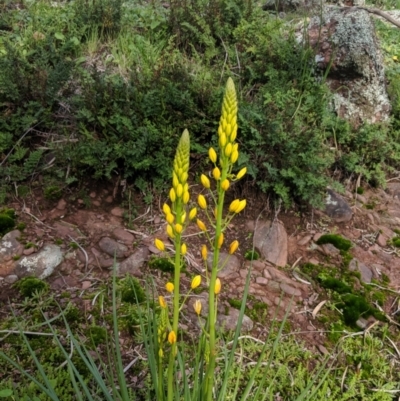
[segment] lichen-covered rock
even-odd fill
[[[311,19],[308,26],[309,43],[315,50],[317,67],[323,71],[328,71],[327,83],[334,95],[334,109],[339,116],[350,121],[353,125],[357,126],[364,122],[374,123],[388,121],[391,108],[389,98],[386,90],[383,60],[375,33],[374,25],[368,12],[364,10],[352,8],[340,8],[332,6],[325,6],[321,15],[316,16]]]
[[[328,188],[327,192],[327,196],[325,202],[325,210],[324,212],[336,222],[346,222],[352,219],[353,213],[350,207],[344,198],[343,198],[335,192]]]

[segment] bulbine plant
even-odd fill
[[[205,277],[209,291],[208,300],[209,312],[207,321],[203,323],[199,318],[201,332],[193,375],[195,382],[191,384],[193,399],[213,400],[216,359],[219,352],[216,332],[217,304],[222,285],[218,273],[222,267],[220,263],[220,251],[225,244],[224,232],[232,218],[246,207],[246,199],[236,199],[231,203],[228,210],[224,210],[224,199],[232,181],[240,180],[246,173],[246,166],[234,174],[234,167],[239,155],[238,144],[236,140],[238,103],[233,79],[229,78],[226,86],[218,132],[218,149],[210,148],[208,154],[213,167],[211,180],[206,174],[201,174],[201,184],[209,192],[210,205],[203,194],[198,195],[197,206],[189,209],[190,192],[187,181],[188,177],[190,144],[189,132],[185,129],[179,142],[174,160],[172,176],[172,187],[169,193],[169,203],[162,205],[167,223],[167,235],[172,240],[175,252],[174,263],[175,269],[173,282],[166,283],[166,291],[172,294],[172,300],[170,306],[163,296],[158,297],[161,310],[158,329],[157,344],[158,351],[152,355],[158,355],[157,384],[157,400],[164,400],[166,395],[168,401],[177,400],[177,370],[180,347],[179,319],[182,306],[188,297],[181,294],[180,277],[185,255],[187,251],[187,245],[183,240],[183,234],[188,225],[195,222],[206,242],[201,249],[201,254],[205,264]],[[193,278],[190,291],[199,286],[203,278],[199,274]],[[239,243],[236,239],[227,247],[230,255],[238,249]],[[166,250],[165,242],[155,238],[155,245],[161,252]],[[200,317],[202,303],[198,298],[194,303],[194,311]],[[212,265],[207,267],[208,251],[211,247],[213,254]],[[164,386],[164,369],[166,369],[167,385],[166,392]],[[168,358],[168,363],[164,365],[164,358]],[[185,372],[180,371],[181,376]]]

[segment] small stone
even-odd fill
[[[8,284],[12,284],[16,282],[17,280],[18,282],[18,276],[16,275],[9,275],[4,278],[4,282]]]
[[[241,276],[244,280],[247,276],[248,272],[248,270],[244,269],[240,269],[239,272],[240,278]]]
[[[112,203],[113,201],[113,197],[110,195],[106,197],[105,200],[106,203]]]
[[[35,252],[35,248],[33,247],[25,249],[24,248],[23,254],[26,256],[30,255]]]
[[[151,253],[156,254],[160,254],[161,252],[160,250],[153,245],[150,245],[148,248]]]
[[[291,296],[301,296],[301,291],[285,283],[281,283],[280,286],[281,289],[287,294]]]
[[[246,262],[246,266],[251,266],[252,270],[256,270],[262,272],[265,267],[265,263],[262,261],[258,260],[254,260],[252,261],[248,261]]]
[[[132,244],[134,240],[135,239],[133,235],[127,231],[121,228],[116,228],[113,232],[113,234],[116,239],[121,241],[126,244]]]
[[[250,232],[254,232],[255,228],[255,224],[254,220],[250,220],[245,223],[246,229],[246,230]]]
[[[124,213],[124,210],[122,208],[118,207],[114,207],[111,211],[110,213],[114,216],[119,217],[123,217]]]
[[[313,326],[309,325],[305,328],[309,331],[314,331],[315,329]]]
[[[220,252],[219,257],[218,264],[218,268],[222,268],[218,273],[218,277],[223,278],[229,277],[231,273],[239,271],[241,263],[236,255],[230,255],[225,252]],[[212,268],[213,260],[213,253],[209,251],[207,262],[209,270]]]
[[[325,202],[326,207],[324,212],[336,222],[346,222],[351,220],[353,213],[350,207],[346,201],[339,195],[330,189],[327,189],[327,196]]]
[[[349,270],[354,271],[359,271],[361,274],[361,280],[365,283],[371,283],[372,277],[373,279],[373,274],[371,270],[368,266],[361,262],[356,258],[353,258],[349,264]]]
[[[92,205],[98,207],[102,206],[101,205],[101,202],[97,200],[93,200],[95,201],[92,201]]]
[[[280,285],[281,284],[277,282],[272,280],[269,280],[267,285],[268,289],[270,289],[272,291],[277,291],[279,292],[281,290]]]
[[[379,234],[376,240],[376,242],[379,246],[384,247],[388,246],[387,245],[387,239],[384,235],[380,234]]]
[[[85,290],[91,287],[92,283],[91,281],[83,281],[81,286],[82,290]]]
[[[308,235],[299,240],[297,244],[300,246],[303,246],[309,243],[313,237],[312,235]]]
[[[359,328],[364,329],[368,326],[368,322],[365,318],[361,317],[359,317],[359,318],[356,322],[356,324]]]
[[[269,281],[267,278],[261,277],[257,277],[256,279],[256,283],[259,284],[263,285],[267,285]]]
[[[93,199],[96,198],[97,194],[96,196],[96,192],[92,191],[89,195],[89,197]]]
[[[272,278],[270,273],[268,269],[269,268],[265,268],[263,271],[263,277],[269,280]]]
[[[154,224],[160,224],[161,223],[161,219],[160,216],[155,216],[154,220]]]
[[[321,354],[325,355],[329,354],[329,352],[326,348],[326,347],[321,344],[318,344],[317,346],[318,350],[322,353]]]
[[[314,243],[315,241],[316,243],[323,234],[318,232],[319,233],[314,234],[313,239]]]
[[[227,331],[232,331],[236,330],[238,324],[238,320],[240,311],[234,308],[229,308],[227,315],[217,314],[217,322],[221,328]],[[241,328],[241,332],[251,331],[254,325],[253,321],[245,314],[243,317]]]
[[[119,243],[113,239],[109,237],[102,237],[98,244],[101,250],[111,256],[116,256],[117,258],[121,258],[125,256],[125,252],[127,252],[128,248],[124,245]]]
[[[319,250],[324,254],[327,256],[334,257],[340,255],[340,250],[336,248],[333,244],[328,243],[320,246]]]
[[[122,262],[117,265],[117,274],[122,275],[128,273],[137,276],[142,276],[142,268],[144,264],[148,259],[149,251],[147,247],[143,247],[145,248],[140,248],[135,251],[131,256]]]
[[[66,207],[67,203],[64,199],[60,199],[58,202],[57,207],[56,205],[56,209],[60,210],[64,210]]]

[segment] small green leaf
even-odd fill
[[[60,32],[56,32],[54,35],[56,39],[63,40],[65,39],[65,36]]]
[[[13,395],[13,391],[10,389],[3,389],[5,390],[0,390],[0,398],[4,398],[9,397]]]

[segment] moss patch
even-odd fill
[[[338,249],[346,252],[350,249],[352,245],[351,241],[348,240],[339,235],[335,234],[324,234],[315,242],[319,245],[328,244],[328,243],[333,245]]]
[[[3,235],[12,230],[15,226],[15,220],[16,216],[15,215],[15,211],[12,209],[1,209],[0,212],[0,235]]]
[[[19,281],[13,286],[18,289],[23,296],[26,297],[31,298],[34,294],[39,292],[43,292],[47,293],[49,289],[49,287],[48,283],[44,282],[44,281],[34,277],[25,277]]]
[[[162,258],[154,257],[149,260],[149,266],[153,269],[157,269],[162,271],[163,272],[173,273],[175,269],[175,267],[173,263],[167,258]]]

